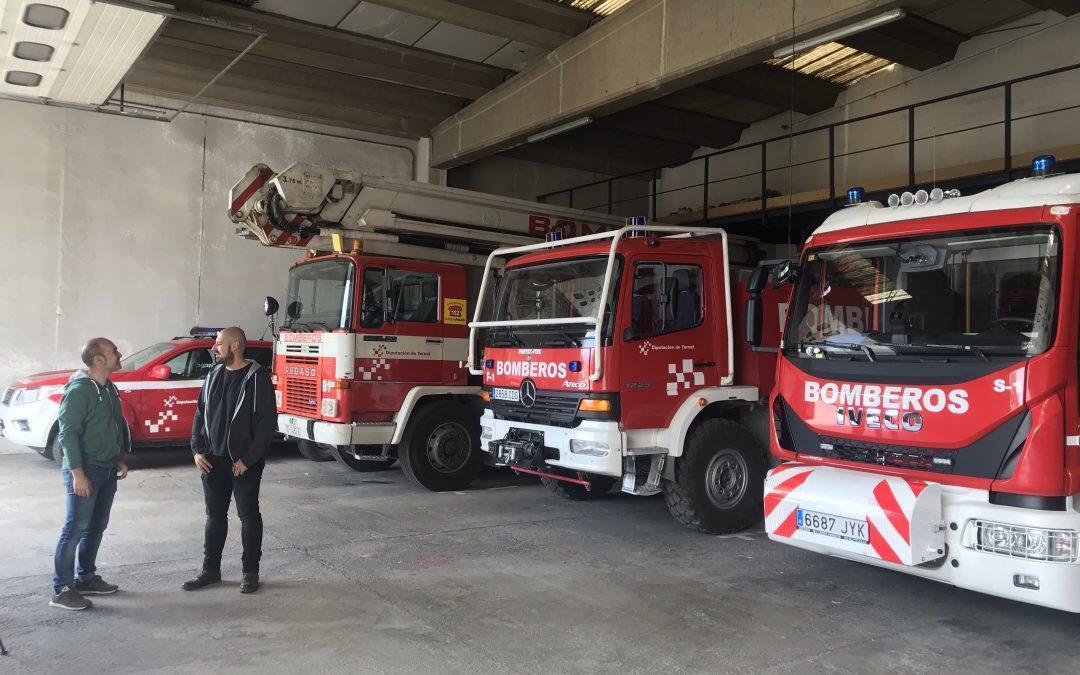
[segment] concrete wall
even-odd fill
[[[542,194],[606,178],[607,176],[587,171],[560,167],[496,155],[447,171],[447,184],[452,187],[475,190],[532,201]]]
[[[113,338],[125,355],[170,336],[186,334],[192,325],[240,324],[255,339],[263,332],[262,299],[267,294],[282,296],[288,263],[302,256],[302,251],[269,249],[239,237],[226,216],[228,190],[252,164],[262,162],[279,169],[296,160],[357,169],[377,175],[412,178],[414,144],[410,150],[377,143],[409,144],[401,139],[380,139],[352,132],[246,115],[224,120],[212,109],[184,115],[168,124],[0,100],[0,144],[5,156],[0,168],[0,199],[8,216],[0,220],[0,234],[7,243],[0,251],[0,355],[0,388],[19,375],[47,369],[78,366],[78,349],[86,338],[101,334]]]
[[[790,121],[798,131],[1076,63],[1075,46],[1080,38],[1080,15],[1067,20],[1054,12],[1042,12],[1018,20],[1012,28],[973,38],[961,45],[954,61],[921,73],[898,65],[854,85],[841,94],[836,107],[812,116],[784,113],[750,126],[736,145],[787,135]],[[1000,89],[919,109],[916,114],[916,138],[927,138],[916,143],[916,171],[972,162],[1000,159],[1003,154],[1003,96]],[[907,174],[907,148],[905,143],[889,149],[868,151],[872,147],[907,141],[907,114],[899,114],[837,128],[835,141],[837,153],[855,153],[838,160],[835,167],[838,194],[851,185]],[[828,188],[828,164],[820,159],[827,156],[827,134],[823,132],[798,137],[790,148],[786,139],[768,145],[768,186],[785,193]],[[760,195],[760,149],[754,147],[710,158],[710,205]],[[1077,109],[1013,122],[1012,154],[1045,150],[1080,143],[1080,127]],[[1080,70],[1017,85],[1013,91],[1012,112],[1014,119],[1067,106],[1080,105]],[[701,209],[703,159],[664,171],[659,190],[669,192],[658,199],[658,215],[666,215],[683,207]],[[955,132],[980,125],[989,125],[974,131]],[[796,166],[788,173],[789,155]]]

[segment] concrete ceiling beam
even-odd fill
[[[1072,16],[1080,11],[1080,0],[1024,0],[1037,9],[1055,11],[1065,16]]]
[[[853,48],[917,70],[925,70],[952,60],[959,46],[968,36],[916,15],[909,15],[896,22],[840,40],[842,44]]]
[[[645,103],[597,120],[596,125],[650,137],[656,137],[690,145],[694,147],[705,146],[716,148],[723,147],[737,141],[747,125],[713,116],[655,103]]]
[[[791,108],[800,113],[813,114],[832,107],[844,86],[770,64],[759,64],[704,83],[700,86],[732,97],[756,102],[783,110]]]

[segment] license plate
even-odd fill
[[[868,543],[868,528],[866,519],[860,520],[798,508],[797,513],[797,526],[799,530],[855,542]]]
[[[285,420],[283,427],[284,427],[283,433],[288,436],[300,438],[304,438],[301,425],[300,425],[299,421],[294,418],[289,418]]]
[[[491,399],[513,402],[518,402],[520,399],[520,392],[518,389],[502,388],[493,388],[491,391]]]

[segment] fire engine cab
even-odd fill
[[[1053,157],[1041,156],[1033,164],[1033,176],[968,196],[938,189],[891,196],[888,204],[862,202],[859,188],[848,193],[851,205],[829,217],[808,239],[800,263],[781,265],[775,283],[793,283],[771,407],[770,446],[779,463],[767,476],[764,507],[768,537],[785,544],[905,572],[989,594],[1075,612],[1080,611],[1080,424],[1077,382],[1078,214],[1080,210],[1080,175],[1053,175]]]
[[[255,165],[230,193],[230,218],[265,245],[307,247],[310,254],[289,269],[284,319],[275,343],[274,370],[280,432],[299,441],[301,452],[315,461],[335,458],[358,471],[382,469],[398,459],[406,476],[432,490],[458,490],[469,484],[484,463],[479,448],[480,382],[466,371],[467,313],[480,289],[481,267],[490,251],[500,245],[533,243],[552,227],[600,230],[616,226],[610,216],[416,182],[386,178],[296,163],[277,174],[264,165]],[[280,306],[276,299],[267,298],[267,315],[275,316]]]
[[[644,219],[634,219],[618,231],[564,239],[555,234],[549,242],[494,251],[487,265],[511,256],[497,287],[490,319],[484,320],[485,307],[477,306],[470,336],[475,341],[482,329],[487,333],[483,359],[473,363],[471,372],[483,378],[482,446],[496,465],[539,476],[557,494],[574,500],[603,494],[619,482],[622,491],[640,496],[664,492],[671,515],[686,525],[707,532],[732,532],[758,520],[767,447],[764,435],[766,409],[762,400],[773,383],[774,353],[750,350],[731,330],[744,305],[744,282],[760,252],[753,241],[732,241],[722,229],[646,226]],[[778,305],[772,310],[773,335],[778,334]]]

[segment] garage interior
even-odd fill
[[[480,269],[492,249],[540,241],[535,231],[484,222],[464,235],[456,216],[405,212],[409,195],[464,200],[465,190],[485,195],[467,206],[569,224],[568,236],[619,227],[625,218],[643,217],[654,226],[725,229],[750,267],[763,259],[797,258],[805,240],[860,187],[858,202],[943,187],[969,195],[1029,177],[1034,158],[1053,154],[1058,173],[1080,169],[1079,0],[259,0],[0,0],[0,199],[13,207],[4,221],[2,344],[0,348],[0,532],[7,549],[0,563],[0,671],[186,671],[531,672],[794,672],[1057,671],[1072,667],[1073,615],[775,543],[761,521],[736,534],[701,534],[671,521],[663,497],[610,492],[582,501],[560,499],[531,474],[486,465],[469,488],[431,491],[409,479],[391,457],[382,471],[355,471],[348,457],[312,463],[287,439],[274,444],[262,488],[264,586],[253,596],[239,596],[240,548],[235,512],[219,588],[184,594],[179,585],[199,567],[205,509],[186,443],[149,443],[133,452],[98,559],[101,569],[122,590],[81,613],[48,607],[53,548],[64,517],[64,490],[52,435],[37,449],[11,439],[11,420],[30,375],[79,368],[79,347],[93,335],[109,336],[124,356],[202,327],[241,326],[250,338],[273,341],[262,302],[286,289],[290,267],[310,253],[430,251],[428,261]],[[302,222],[334,232],[331,199],[262,234],[264,211],[240,219],[236,185],[258,164],[280,173],[295,164],[325,167],[334,175],[404,186],[386,224],[369,212],[353,240],[305,239]]]

